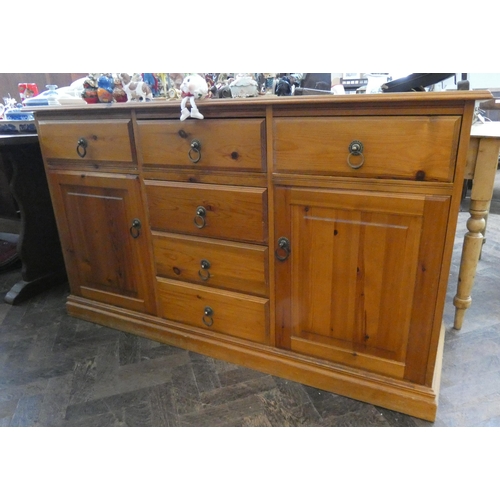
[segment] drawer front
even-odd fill
[[[267,190],[263,188],[256,188],[229,186],[182,183],[178,182],[145,181],[150,215],[151,228],[155,230],[178,233],[186,233],[191,235],[260,243],[265,243],[267,239]]]
[[[451,182],[453,179],[461,118],[456,116],[441,116],[437,117],[419,116],[402,117],[394,116],[384,117],[353,117],[277,118],[273,120],[274,132],[274,169],[279,172],[404,179]],[[361,142],[363,149],[361,155],[350,154],[349,147],[353,141]]]
[[[224,119],[208,119],[206,120],[189,120],[185,122],[171,120],[149,121],[138,121],[138,134],[143,163],[146,165],[187,166],[205,169],[232,169],[261,172],[265,170],[265,121],[261,119],[240,119],[236,120]],[[199,152],[191,148],[191,144],[194,139],[200,143]]]
[[[232,292],[215,290],[205,287],[159,278],[157,282],[160,306],[160,313],[163,318],[203,329],[265,344],[269,344],[269,303],[268,299]]]
[[[267,265],[268,247],[171,234],[153,233],[153,240],[157,275],[164,277],[182,280],[213,287],[264,296],[268,295]]]
[[[38,128],[40,143],[45,157],[49,159],[61,159],[87,161],[133,162],[133,156],[131,146],[131,119],[110,119],[105,120],[42,121],[38,122]],[[85,140],[88,145],[78,145],[81,139]]]

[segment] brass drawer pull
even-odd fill
[[[353,169],[358,169],[364,164],[363,145],[360,140],[353,140],[349,146],[349,154],[347,158],[347,162],[349,166]],[[361,156],[361,162],[356,164],[351,163],[352,158],[357,156]]]
[[[191,143],[189,152],[188,153],[189,158],[192,163],[197,163],[200,161],[201,157],[201,145],[200,141],[194,139]]]
[[[137,219],[133,219],[132,224],[130,228],[130,232],[131,236],[135,239],[139,237],[142,224],[140,220],[136,218]]]
[[[76,150],[78,155],[83,159],[86,155],[87,151],[88,143],[86,139],[82,137],[83,138],[78,139],[77,146]]]
[[[210,272],[208,270],[211,266],[210,262],[204,259],[202,259],[200,265],[201,269],[198,272],[198,273],[200,277],[203,281],[208,281],[211,276]]]
[[[291,251],[290,242],[286,237],[280,237],[278,240],[278,249],[275,250],[275,254],[276,258],[280,261],[286,261],[289,256]]]
[[[206,214],[206,209],[202,206],[198,206],[196,210],[196,214],[194,220],[194,221],[195,226],[201,229],[206,226],[206,218],[205,220]]]
[[[213,317],[214,312],[211,307],[206,306],[204,310],[204,315],[202,319],[203,322],[206,326],[211,327],[213,324],[213,320],[214,322],[212,315]]]

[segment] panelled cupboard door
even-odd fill
[[[58,173],[50,172],[49,177],[58,225],[67,266],[72,294],[141,312],[154,312],[155,304],[152,287],[148,285],[152,280],[146,226],[141,200],[140,182],[137,176],[113,174],[83,174],[79,172]]]
[[[423,383],[437,288],[440,274],[445,225],[449,206],[449,197],[428,197],[422,195],[293,188],[276,188],[277,221],[275,239],[288,238],[289,249],[276,247],[277,319],[276,324],[278,345],[296,352],[397,378]]]

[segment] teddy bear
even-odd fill
[[[206,97],[208,93],[208,85],[205,78],[197,74],[185,76],[180,87],[182,99],[181,104],[181,113],[180,120],[184,122],[190,115],[192,118],[203,119],[204,117],[199,111],[194,100]],[[186,106],[188,99],[191,107],[191,112]]]

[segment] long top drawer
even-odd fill
[[[295,173],[424,180],[449,182],[453,180],[461,120],[460,116],[389,116],[379,117],[329,117],[275,118],[273,123],[274,131],[274,162],[276,171]],[[362,149],[351,153],[350,148],[356,140],[360,144]]]

